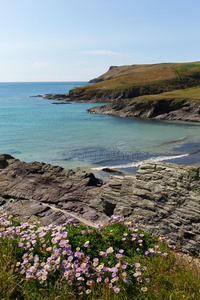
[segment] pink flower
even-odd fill
[[[160,255],[165,258],[166,256],[167,258],[168,253],[164,253]]]
[[[120,291],[120,289],[116,287],[113,287],[113,289],[115,293],[119,293]]]
[[[89,245],[89,241],[88,241],[84,243],[84,247],[88,247]]]

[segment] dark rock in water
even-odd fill
[[[31,219],[34,218],[39,218],[44,225],[49,223],[60,224],[72,217],[78,222],[82,222],[88,225],[93,226],[99,223],[106,223],[109,217],[114,214],[141,221],[145,230],[158,235],[163,235],[171,239],[173,244],[180,244],[181,249],[194,254],[199,255],[200,243],[200,186],[199,169],[194,167],[149,161],[144,162],[138,169],[136,176],[111,176],[106,184],[102,184],[102,181],[96,178],[93,173],[89,173],[64,169],[60,167],[36,162],[26,163],[18,160],[9,155],[0,155],[1,168],[0,173],[0,211],[12,213],[16,216],[26,216]]]
[[[38,95],[30,96],[29,95],[30,98],[39,97],[43,97],[43,95],[39,94]]]
[[[116,169],[104,168],[101,170],[108,173],[111,173],[121,175],[123,174],[123,172],[115,170]]]
[[[50,103],[55,105],[66,104],[72,104],[69,102],[52,102],[54,103]]]
[[[43,99],[52,100],[63,100],[67,101],[71,100],[69,98],[69,94],[47,94],[43,96]]]

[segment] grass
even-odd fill
[[[105,82],[98,83],[98,86],[103,86],[105,83],[106,87],[108,83],[109,87],[111,82],[113,83],[119,81],[120,81],[125,85],[129,83],[134,83],[132,82],[138,83],[145,82],[149,82],[168,79],[175,78],[176,76],[175,72],[170,68],[164,68],[162,69],[157,69],[144,72],[140,72],[132,74],[129,74],[118,77],[114,79],[111,79],[109,83],[107,81]]]
[[[109,300],[114,299],[163,299],[200,299],[200,279],[199,266],[192,258],[188,261],[182,254],[177,252],[167,239],[163,237],[155,237],[141,230],[141,224],[118,217],[111,217],[107,225],[103,226],[99,225],[95,228],[90,229],[82,225],[77,225],[71,220],[61,226],[41,226],[37,222],[33,223],[13,221],[12,217],[4,214],[0,218],[0,299],[30,300],[35,299],[68,299],[72,300],[81,299]]]
[[[196,100],[200,100],[200,86],[195,87],[181,90],[175,90],[170,92],[160,93],[162,94],[144,96],[145,99],[150,100],[156,100],[173,99],[185,99]]]
[[[125,98],[131,98],[143,95],[159,94],[176,90],[181,90],[200,85],[200,66],[199,61],[195,63],[171,64],[138,65],[117,67],[111,68],[108,72],[97,78],[98,79],[104,80],[93,84],[76,88],[70,91],[70,94],[75,97],[81,98],[87,100],[94,98],[101,99],[112,99],[120,97]]]
[[[140,64],[136,65],[116,66],[112,67],[104,74],[98,77],[97,79],[104,80],[112,79],[123,76],[128,75],[135,74],[139,75],[139,73],[144,73],[142,74],[148,73],[154,71],[161,72],[159,73],[165,72],[168,68],[168,70],[172,70],[177,69],[177,71],[183,69],[193,68],[200,67],[200,66],[199,62],[194,62],[190,63],[170,63],[150,64]]]
[[[79,87],[75,89],[74,90],[78,91],[84,89],[87,91],[96,90],[94,89],[102,90],[117,89],[121,89],[130,87],[134,86],[138,86],[138,84],[154,83],[158,81],[161,81],[171,79],[176,79],[176,75],[174,71],[171,69],[158,69],[146,72],[141,72],[133,74],[129,74],[121,76],[107,80],[95,83],[91,85],[88,85],[83,87]]]

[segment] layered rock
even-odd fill
[[[136,176],[111,176],[106,184],[102,184],[101,180],[97,179],[92,173],[76,172],[38,162],[26,163],[18,160],[9,155],[0,155],[0,209],[2,212],[6,211],[17,216],[25,216],[29,218],[39,218],[43,224],[47,224],[51,223],[60,224],[73,216],[78,222],[82,222],[90,226],[94,226],[98,223],[106,223],[108,219],[111,215],[121,215],[142,222],[144,229],[154,234],[166,236],[171,239],[173,244],[179,244],[184,251],[199,255],[200,243],[200,188],[199,169],[187,166],[182,166],[173,164],[149,161],[143,163],[138,170]]]
[[[155,101],[146,101],[143,97],[139,97],[132,100],[124,99],[116,100],[109,104],[102,106],[95,107],[88,109],[88,113],[102,114],[113,115],[123,117],[133,117],[152,118],[157,119],[176,120],[189,121],[200,122],[200,101],[190,101],[183,99],[170,99]]]
[[[73,217],[80,217],[82,216],[92,221],[101,221],[102,213],[89,207],[88,203],[91,199],[90,190],[95,189],[102,185],[102,181],[96,178],[92,173],[80,172],[76,172],[47,164],[36,162],[27,163],[20,161],[9,155],[0,155],[0,195],[3,206],[3,208],[17,215],[35,216],[41,218],[43,223],[61,223],[66,219],[72,216],[69,212],[74,212]],[[57,207],[61,210],[53,209]]]
[[[108,215],[121,215],[133,218],[137,221],[141,220],[145,230],[157,234],[167,236],[171,239],[173,244],[179,244],[186,252],[199,253],[200,247],[200,188],[199,169],[186,166],[181,166],[173,164],[148,161],[141,165],[137,172],[136,177],[132,176],[115,176],[111,177],[108,183],[100,188],[100,194],[90,201],[90,205],[97,207]]]

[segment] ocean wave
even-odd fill
[[[184,136],[186,137],[182,137],[177,139],[162,143],[161,145],[165,145],[177,143],[184,141],[190,137],[188,136]]]
[[[191,155],[189,154],[181,154],[183,155],[166,156],[164,156],[152,157],[147,160],[125,164],[112,166],[104,166],[92,168],[92,170],[103,170],[104,168],[115,169],[120,169],[135,168],[140,166],[143,162],[151,160],[150,161],[160,162],[159,161],[171,160],[180,158],[185,157]]]

